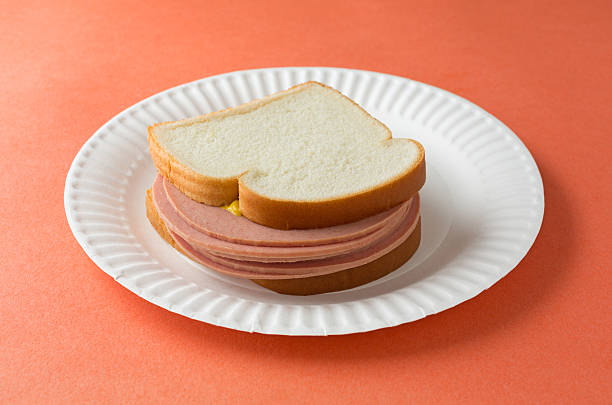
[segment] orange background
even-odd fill
[[[0,262],[0,403],[238,403],[305,402],[386,403],[604,403],[612,397],[611,231],[612,1],[315,1],[201,2],[141,1],[45,1],[37,2],[4,1],[0,8],[0,112],[1,247]],[[512,128],[531,150],[541,170],[546,194],[546,210],[542,230],[530,253],[514,271],[486,292],[455,308],[414,323],[363,334],[322,338],[269,336],[239,332],[197,322],[156,307],[120,286],[91,262],[73,238],[64,215],[63,190],[67,169],[80,146],[107,120],[133,103],[167,88],[207,76],[240,69],[290,65],[351,67],[400,75],[448,89],[479,104]]]

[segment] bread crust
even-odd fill
[[[424,159],[424,153],[421,149],[420,158],[416,165],[397,177],[377,187],[365,191],[340,198],[313,202],[307,201],[293,201],[272,199],[254,192],[239,180],[239,206],[243,215],[254,222],[277,229],[309,229],[333,226],[357,221],[389,209],[413,197],[424,184],[426,175]]]
[[[227,205],[239,197],[239,205],[243,215],[254,222],[277,229],[307,229],[332,226],[356,221],[386,210],[412,197],[424,185],[426,176],[425,155],[422,145],[412,139],[392,138],[396,141],[414,142],[418,149],[418,158],[413,166],[389,181],[368,190],[331,199],[314,201],[295,201],[269,198],[248,188],[241,179],[242,175],[230,178],[215,178],[203,175],[183,164],[161,147],[154,134],[154,128],[165,123],[161,123],[148,127],[148,136],[149,150],[155,165],[160,173],[172,184],[193,200],[215,206]],[[187,120],[185,125],[228,114],[248,112],[297,88],[316,83],[340,94],[337,90],[317,82],[307,82],[259,100],[254,100],[234,108],[222,110]],[[385,128],[388,134],[386,141],[392,139],[391,131],[348,97],[342,95],[358,107],[362,112]]]
[[[401,244],[393,250],[381,257],[367,264],[325,275],[311,277],[290,279],[254,279],[250,280],[266,288],[287,295],[311,295],[344,290],[356,287],[376,280],[394,271],[407,261],[418,249],[421,239],[421,222],[419,218],[413,233]],[[147,217],[158,234],[167,242],[181,253],[185,254],[176,243],[157,212],[152,199],[150,188],[146,193],[145,201]]]

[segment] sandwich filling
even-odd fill
[[[192,201],[159,175],[153,185],[153,203],[175,242],[194,260],[214,270],[242,278],[271,279],[301,278],[327,274],[359,266],[374,261],[397,247],[411,235],[418,223],[420,206],[418,195],[411,199],[387,211],[353,223],[325,228],[284,231],[263,226],[231,213],[226,209],[204,205]]]
[[[221,208],[222,208],[236,216],[242,216],[242,212],[240,211],[239,204],[239,200],[237,199],[231,203],[227,205],[222,206]]]

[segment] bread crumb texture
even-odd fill
[[[163,124],[153,128],[155,137],[161,146],[181,163],[206,176],[218,178],[238,177],[251,190],[274,199],[287,200],[314,201],[339,197],[365,191],[391,180],[410,169],[418,159],[420,150],[415,142],[404,139],[390,139],[390,131],[350,100],[331,88],[315,83],[309,83],[290,90],[284,94],[234,109],[232,114],[217,113],[194,119]]]

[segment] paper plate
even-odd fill
[[[528,251],[538,234],[544,211],[543,187],[538,169],[530,153],[515,134],[489,113],[462,98],[440,89],[404,78],[379,73],[346,69],[310,68],[280,68],[240,71],[207,78],[173,88],[146,99],[125,110],[101,127],[84,145],[75,158],[67,176],[65,190],[65,208],[69,224],[77,240],[95,264],[121,284],[141,297],[170,311],[198,320],[243,331],[292,335],[324,335],[363,332],[413,321],[457,305],[491,286],[515,267]],[[153,123],[189,117],[237,105],[309,80],[316,80],[332,86],[357,102],[391,129],[394,137],[410,137],[422,143],[426,150],[428,177],[422,192],[422,243],[415,256],[398,270],[375,282],[348,291],[305,297],[284,296],[267,290],[251,282],[218,274],[183,257],[160,238],[145,218],[144,195],[157,173],[147,151],[146,128]]]

